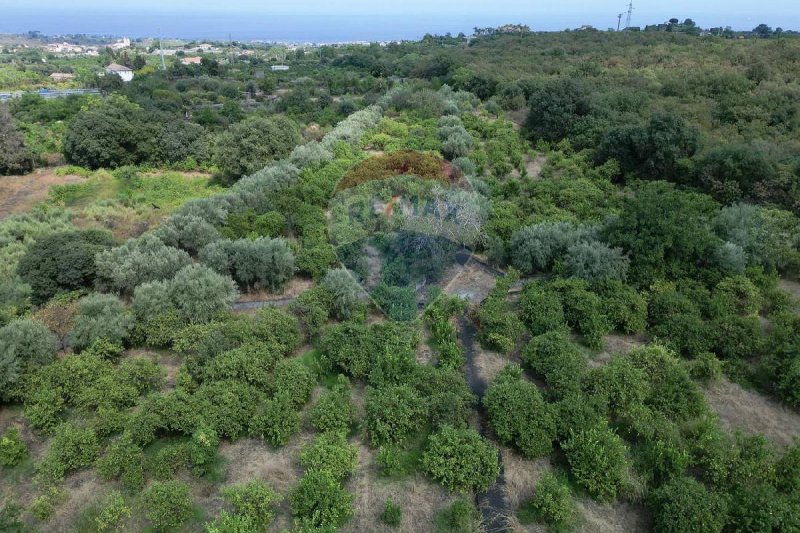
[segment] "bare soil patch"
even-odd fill
[[[358,447],[359,459],[356,474],[345,483],[345,487],[354,494],[354,516],[341,531],[354,533],[371,532],[386,532],[388,527],[379,519],[386,500],[391,499],[403,509],[401,525],[391,531],[420,533],[433,531],[433,523],[436,513],[454,501],[456,496],[451,495],[443,488],[434,484],[419,474],[397,481],[391,481],[378,478],[375,462],[375,450],[371,449],[359,438],[352,442]]]
[[[12,214],[22,213],[30,210],[37,204],[47,199],[50,187],[70,183],[77,183],[85,181],[83,177],[72,175],[59,176],[55,174],[55,168],[41,168],[29,174],[18,176],[9,176],[0,178],[0,220]]]
[[[800,437],[800,414],[758,393],[744,389],[739,385],[726,380],[722,380],[704,389],[707,401],[717,413],[724,428],[732,432],[738,429],[750,434],[763,434],[772,442],[779,446],[786,446],[791,445],[794,439]]]

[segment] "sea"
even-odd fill
[[[229,11],[167,11],[117,10],[111,7],[95,10],[60,8],[39,8],[35,1],[0,0],[0,34],[39,31],[47,35],[83,34],[123,37],[156,37],[211,40],[265,41],[326,43],[368,41],[417,40],[428,34],[464,33],[470,35],[474,27],[493,27],[508,23],[528,24],[535,31],[554,31],[590,25],[603,30],[616,26],[617,15],[597,12],[563,13],[552,11],[542,14],[500,12],[475,14],[453,12],[446,15],[417,14],[409,13],[386,15],[354,14],[305,14]],[[736,29],[751,29],[760,22],[756,16],[729,14],[704,17],[700,15],[694,19],[704,27],[732,25]],[[764,22],[782,22],[785,29],[800,28],[800,10]],[[659,15],[636,14],[642,17],[649,16],[647,23],[660,22]]]

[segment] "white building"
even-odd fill
[[[123,82],[130,82],[134,78],[134,74],[133,70],[128,67],[114,63],[113,63],[105,67],[105,74],[113,74],[119,76]]]
[[[287,71],[289,70],[289,66],[285,65],[274,65],[270,67],[273,72],[283,71]]]

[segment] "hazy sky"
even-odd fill
[[[402,13],[436,14],[445,13],[453,14],[527,16],[564,16],[573,14],[577,17],[609,13],[612,19],[615,14],[625,10],[627,0],[496,0],[489,2],[485,0],[406,0],[388,3],[377,0],[226,0],[119,0],[112,2],[108,0],[39,0],[29,3],[24,0],[0,0],[0,7],[35,9],[82,9],[125,10],[129,9],[166,10],[248,11],[293,13],[368,14],[372,15]],[[649,22],[668,18],[672,16],[721,19],[731,16],[739,18],[752,16],[779,22],[784,16],[796,17],[800,7],[797,0],[767,0],[759,2],[751,0],[634,0],[634,17]]]
[[[272,33],[289,27],[289,19],[295,35],[316,37],[324,27],[344,35],[356,35],[372,30],[369,38],[384,36],[391,38],[420,36],[427,31],[435,33],[468,31],[474,26],[492,26],[504,23],[525,23],[535,30],[557,30],[589,24],[601,29],[617,26],[617,13],[627,11],[627,0],[404,0],[397,2],[374,0],[60,0],[0,0],[0,33],[38,29],[48,33],[104,33],[139,35],[151,26],[160,25],[168,35],[198,34],[202,30],[211,37],[216,28],[222,34],[230,31],[237,37],[244,38],[244,24],[264,20]],[[750,29],[763,22],[775,27],[800,30],[800,0],[634,0],[633,26],[663,22],[674,16],[680,19],[691,17],[702,27],[731,26],[737,29]]]

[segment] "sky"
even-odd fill
[[[126,0],[0,0],[0,32],[20,32],[38,28],[46,33],[53,33],[52,28],[63,28],[61,33],[92,33],[94,29],[109,26],[109,33],[126,30],[124,12],[138,15],[171,14],[176,20],[175,31],[202,31],[220,13],[233,27],[235,18],[245,21],[248,15],[256,18],[274,16],[272,29],[279,29],[281,19],[301,29],[303,16],[313,20],[314,31],[324,30],[326,16],[331,26],[345,25],[353,28],[342,28],[339,33],[358,32],[358,25],[347,21],[360,19],[364,26],[374,25],[373,33],[414,32],[420,36],[428,30],[433,33],[468,31],[474,26],[486,26],[517,22],[527,24],[534,30],[557,30],[589,24],[601,29],[617,26],[617,14],[627,10],[627,0],[404,0],[398,3],[375,0]],[[668,0],[634,0],[633,26],[662,22],[672,18],[692,18],[703,27],[730,25],[736,29],[750,29],[763,22],[771,26],[800,30],[800,0]],[[129,22],[130,32],[140,31],[132,17]],[[177,25],[177,16],[187,17],[183,25]]]

